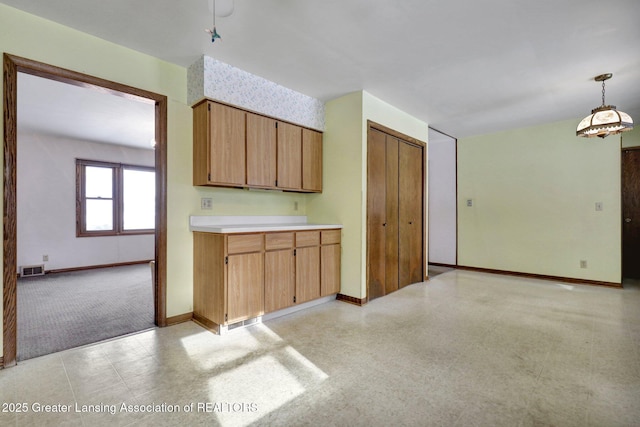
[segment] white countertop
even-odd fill
[[[190,230],[193,231],[217,233],[237,233],[260,232],[293,231],[299,231],[321,229],[342,229],[342,224],[322,224],[308,223],[306,216],[190,216]]]

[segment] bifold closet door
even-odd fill
[[[387,135],[386,136],[386,217],[384,228],[385,230],[385,295],[397,290],[399,286],[399,186],[399,145],[402,145],[397,138]]]
[[[386,272],[385,267],[386,235],[386,230],[384,225],[386,221],[386,135],[371,128],[368,137],[368,152],[367,163],[368,167],[367,178],[367,234],[368,238],[367,245],[368,277],[368,298],[373,299],[385,295]]]
[[[424,185],[423,164],[423,148],[402,141],[399,145],[399,208],[398,212],[399,234],[399,287],[401,288],[410,284],[424,281],[423,266],[423,189]]]
[[[423,216],[424,212],[424,148],[371,128],[368,135],[367,180],[367,248],[368,298],[372,299],[388,294],[412,283],[424,281],[424,244],[423,240],[424,228]]]
[[[372,129],[370,133],[368,147],[368,247],[369,299],[373,299],[390,293],[398,289],[398,257],[399,231],[398,214],[399,156],[399,140],[376,130]]]

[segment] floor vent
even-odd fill
[[[43,265],[21,266],[20,269],[20,277],[24,277],[41,276],[45,274],[44,267],[44,263]]]

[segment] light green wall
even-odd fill
[[[620,169],[620,137],[584,139],[575,136],[576,119],[540,126],[458,139],[458,261],[459,265],[518,272],[619,283],[621,278]],[[595,211],[595,202],[603,202],[603,211]],[[586,260],[588,269],[580,269],[580,260]],[[466,207],[466,199],[473,199],[473,207]]]
[[[168,178],[167,195],[168,199],[167,262],[167,317],[192,311],[193,286],[192,275],[192,236],[188,228],[188,215],[268,215],[279,214],[283,215],[306,214],[306,195],[272,192],[253,192],[231,189],[200,189],[192,186],[192,118],[190,106],[186,104],[187,81],[186,69],[158,59],[0,4],[0,52],[16,55],[162,94],[168,96]],[[213,197],[214,209],[210,211],[200,211],[200,200],[202,196]],[[293,211],[294,201],[299,201],[299,211]],[[0,332],[0,350],[2,347],[2,336]],[[0,319],[2,307],[0,303]]]
[[[338,223],[343,225],[342,237],[341,280],[341,293],[361,299],[361,260],[360,256],[362,236],[361,223],[363,209],[362,202],[362,190],[363,186],[362,173],[362,109],[362,92],[356,92],[328,102],[325,106],[325,121],[326,125],[323,137],[323,193],[310,196],[307,206],[307,213],[310,221],[320,223]]]
[[[636,147],[640,146],[640,128],[636,126],[633,130],[621,134],[622,143],[622,147]]]
[[[343,224],[342,259],[342,282],[341,293],[358,298],[366,298],[366,225],[367,121],[370,120],[427,143],[428,125],[366,92],[362,91],[349,94],[327,103],[325,107],[326,115],[326,128],[323,141],[324,176],[323,193],[310,198],[307,206],[309,219],[315,222],[338,222]],[[425,233],[425,242],[429,241]]]

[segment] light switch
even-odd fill
[[[472,207],[473,205],[473,199],[467,199],[466,202],[466,206],[468,207]]]
[[[603,202],[596,202],[595,205],[595,210],[598,211],[603,211]]]

